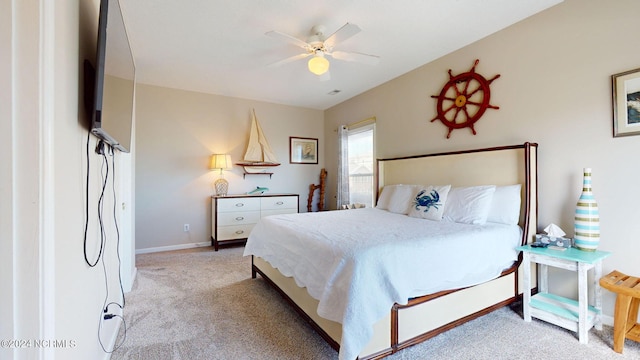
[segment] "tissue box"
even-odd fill
[[[571,238],[550,236],[546,234],[536,234],[535,239],[536,237],[536,242],[567,248],[572,247],[572,240]]]

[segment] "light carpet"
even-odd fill
[[[215,252],[209,247],[194,249],[138,255],[136,259],[137,275],[132,291],[127,295],[124,315],[126,322],[126,338],[122,328],[116,343],[122,345],[113,352],[111,359],[177,359],[337,359],[337,354],[289,305],[286,301],[261,278],[251,279],[250,258],[242,257],[243,247],[229,248]],[[588,344],[580,344],[575,333],[535,319],[530,323],[523,322],[520,304],[502,308],[386,358],[390,360],[405,359],[623,359],[640,359],[640,343],[627,340],[622,356],[612,351],[612,328],[605,325],[603,331],[590,330]]]

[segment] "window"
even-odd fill
[[[368,207],[372,207],[374,200],[374,171],[375,167],[374,160],[374,136],[375,124],[369,124],[356,128],[347,130],[348,155],[349,203],[352,204],[359,203],[364,204]]]

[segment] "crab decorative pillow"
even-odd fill
[[[438,221],[442,220],[445,204],[451,185],[445,185],[443,186],[430,186],[418,187],[413,198],[411,208],[408,215],[412,217],[421,218]]]

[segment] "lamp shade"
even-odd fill
[[[308,67],[310,71],[316,75],[321,75],[325,73],[329,70],[330,63],[329,62],[324,56],[321,55],[317,55],[313,57],[308,61]]]
[[[213,170],[228,170],[232,168],[231,156],[227,154],[213,154],[211,157],[210,165],[210,169]]]

